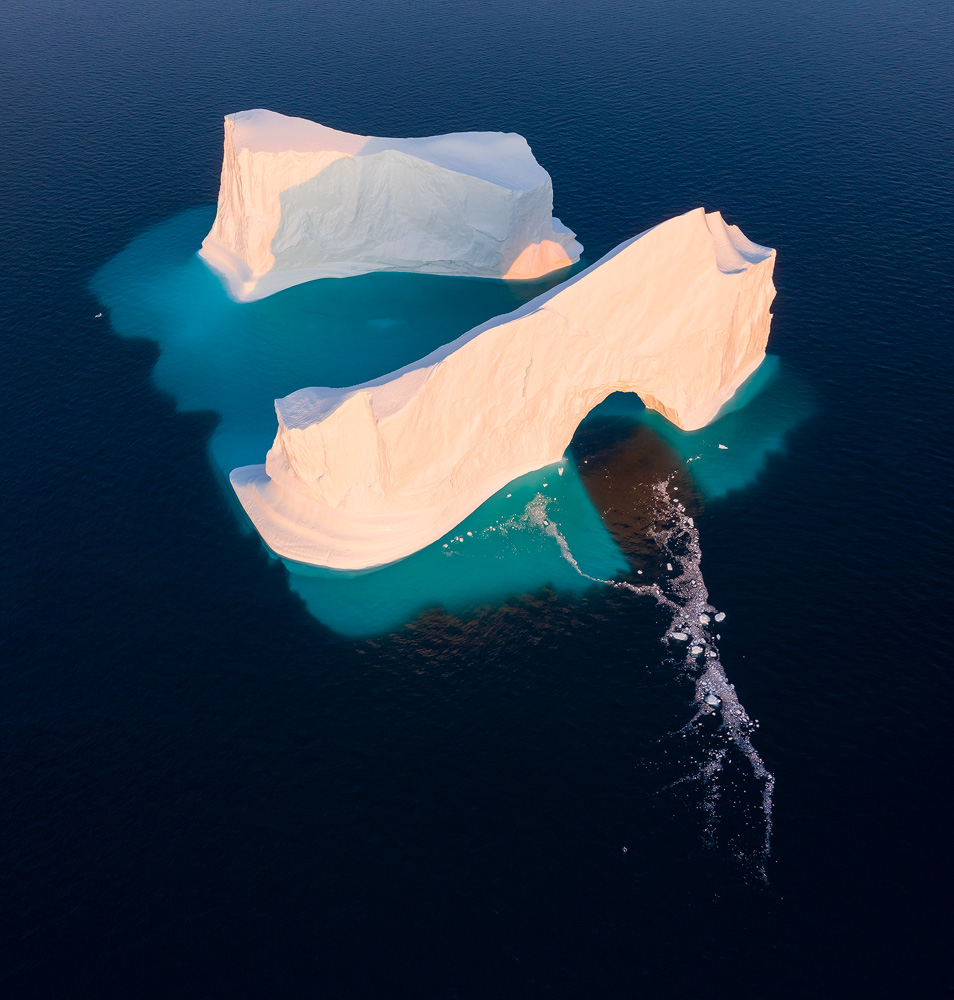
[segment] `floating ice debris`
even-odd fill
[[[625,853],[629,852],[628,851],[628,848],[625,846],[622,847],[622,852]]]
[[[672,615],[669,627],[684,630],[678,633],[693,641],[683,660],[683,675],[694,679],[697,712],[676,735],[686,736],[694,734],[711,741],[697,770],[677,780],[674,785],[697,780],[704,789],[704,807],[708,816],[707,829],[712,838],[719,821],[717,807],[722,790],[721,777],[733,747],[748,760],[753,776],[761,787],[764,834],[761,850],[747,857],[762,878],[766,878],[765,864],[770,855],[771,844],[774,779],[751,742],[751,737],[757,726],[748,716],[722,666],[717,649],[711,645],[699,621],[713,613],[725,617],[708,603],[708,593],[700,568],[702,556],[698,531],[689,521],[683,505],[669,494],[669,482],[663,481],[655,485],[658,502],[656,524],[648,535],[680,563],[680,574],[658,583],[637,586],[631,582],[602,580],[585,573],[579,566],[557,526],[548,522],[543,528],[557,543],[564,557],[579,574],[591,580],[653,598]],[[549,500],[539,495],[528,507],[525,517],[533,524],[542,525]],[[700,720],[703,715],[715,715],[720,724],[715,732],[705,736]],[[705,658],[697,659],[706,650]]]
[[[641,570],[637,570],[637,574],[639,575],[643,575],[643,571]]]
[[[513,494],[509,493],[505,496],[508,498],[512,497],[512,495]]]
[[[673,566],[671,562],[667,562],[666,567],[666,568],[668,572],[672,572],[673,570]]]
[[[558,470],[558,474],[559,476],[563,476],[564,472],[564,468],[559,466]]]
[[[688,635],[683,632],[673,632],[670,637],[679,641],[688,641]]]
[[[471,531],[467,531],[467,533],[466,533],[468,537],[473,537],[473,532]]]
[[[717,622],[721,622],[725,619],[726,615],[724,612],[719,612],[715,614],[714,619]]]
[[[542,484],[545,489],[548,485],[549,484],[545,482]]]
[[[101,318],[103,314],[104,313],[100,312],[96,314],[95,314],[94,318]]]
[[[710,623],[710,616],[707,614],[699,614],[699,623],[705,625]]]
[[[725,445],[720,443],[719,445],[718,443],[718,448],[722,450],[728,450],[728,446]]]
[[[444,549],[446,549],[448,548],[448,544],[446,543],[444,543],[443,546]]]

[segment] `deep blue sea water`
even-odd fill
[[[258,5],[246,2],[38,4],[12,0],[0,8],[4,464],[6,474],[2,585],[0,985],[12,997],[759,997],[935,995],[947,983],[951,612],[951,335],[954,330],[954,10],[942,2],[652,3]],[[588,260],[668,216],[705,204],[779,252],[770,358],[733,410],[699,435],[683,435],[627,398],[613,398],[583,424],[565,462],[503,490],[448,541],[384,571],[342,581],[272,559],[235,511],[222,472],[268,447],[272,398],[307,384],[347,384],[408,362],[535,291],[502,283],[387,274],[308,284],[246,307],[232,304],[194,256],[217,194],[223,114],[261,106],[369,134],[420,135],[465,128],[520,131],[553,178],[557,214],[578,233]],[[539,493],[583,571],[598,579],[663,580],[665,554],[646,537],[660,516],[650,485],[666,478],[695,520],[710,601],[724,612],[720,662],[757,727],[752,743],[775,777],[771,854],[764,858],[761,783],[710,716],[691,730],[693,687],[661,641],[669,618],[652,600],[581,577],[538,521],[520,520]],[[687,775],[727,746],[718,802]]]

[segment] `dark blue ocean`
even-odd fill
[[[3,541],[0,587],[0,995],[21,998],[409,998],[413,999],[935,997],[949,984],[952,664],[952,342],[954,319],[954,8],[944,2],[572,2],[251,3],[245,0],[129,4],[8,1],[0,7]],[[224,477],[231,466],[261,461],[274,430],[273,399],[306,385],[348,385],[400,367],[549,286],[410,275],[325,279],[240,307],[193,255],[215,216],[224,114],[259,106],[368,135],[414,136],[458,130],[519,131],[554,180],[555,211],[586,246],[584,264],[649,226],[703,204],[778,252],[770,357],[725,415],[704,431],[685,436],[630,398],[613,397],[582,424],[565,462],[512,484],[442,542],[398,565],[352,578],[310,572],[272,558],[241,516]],[[768,851],[765,782],[715,713],[696,718],[693,678],[663,641],[671,619],[652,599],[590,579],[664,583],[690,556],[659,543],[659,481],[693,519],[709,601],[722,612],[718,661],[753,721],[750,747],[774,778]],[[527,513],[538,497],[583,574]]]

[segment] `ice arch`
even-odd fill
[[[357,571],[398,560],[435,541],[509,481],[561,458],[583,416],[614,391],[631,391],[682,429],[705,426],[762,361],[770,325],[775,251],[752,243],[736,228],[700,208],[668,221],[632,239],[577,276],[509,314],[490,320],[416,363],[381,378],[348,389],[305,388],[277,401],[278,432],[264,464],[233,470],[230,482],[249,516],[271,550],[301,563]]]

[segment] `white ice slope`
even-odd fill
[[[510,480],[560,459],[584,415],[613,391],[631,391],[683,429],[705,426],[762,361],[770,325],[775,251],[755,244],[717,214],[698,209],[668,221],[632,239],[577,276],[513,312],[487,322],[416,363],[363,385],[343,389],[305,388],[275,402],[280,426],[265,464],[233,470],[233,488],[267,545],[282,556],[315,565],[355,571],[395,561],[435,541]]]
[[[537,163],[525,139],[515,133],[455,133],[426,138],[394,139],[348,134],[313,122],[259,109],[227,116],[217,217],[198,254],[223,277],[231,295],[242,302],[257,299],[306,280],[388,270],[485,277],[532,278],[576,262],[582,249],[572,233],[552,216],[552,185],[548,173]]]

